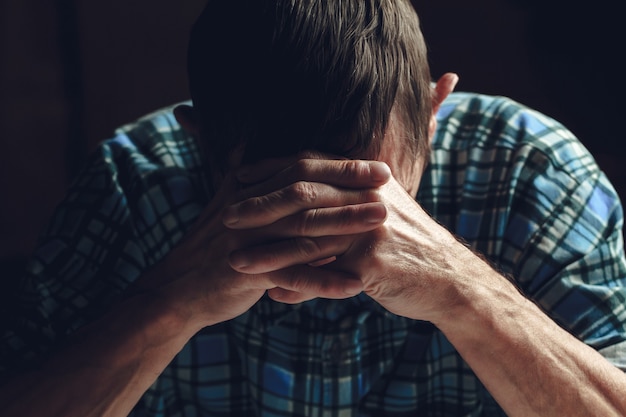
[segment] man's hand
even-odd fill
[[[319,269],[329,272],[344,271],[362,279],[364,291],[391,312],[415,319],[431,321],[441,330],[503,408],[511,416],[553,416],[626,415],[626,402],[623,394],[626,389],[626,376],[597,352],[562,329],[516,289],[514,285],[427,215],[401,185],[392,178],[377,191],[388,214],[384,224],[369,231],[336,237],[324,235],[324,229],[311,224],[307,229],[311,240],[329,246],[334,241],[334,248],[324,254],[337,258]],[[233,269],[248,273],[261,273],[290,265],[297,260],[287,255],[289,249],[279,245],[250,247],[236,251],[229,257]],[[229,227],[240,228],[263,226],[273,220],[271,216],[255,218],[249,210],[239,210],[237,223],[229,223]],[[239,208],[259,206],[268,213],[286,203],[260,197],[253,197],[239,204]],[[270,293],[278,300],[296,302],[308,295],[275,287]],[[322,183],[333,177],[329,164],[326,170],[312,170],[301,178],[314,183]],[[312,208],[304,208],[299,217],[310,215]],[[248,267],[242,269],[237,262],[244,258]],[[262,262],[271,253],[272,261]],[[541,381],[541,390],[537,390],[537,381]],[[303,166],[313,162],[302,161]]]
[[[230,255],[230,265],[241,273],[260,274],[308,262],[301,251],[293,250],[303,242],[319,251],[320,257],[335,260],[321,268],[324,273],[331,274],[341,271],[360,278],[365,292],[393,313],[413,318],[432,321],[449,311],[456,299],[454,295],[458,288],[468,284],[462,279],[467,262],[483,262],[428,215],[393,177],[376,192],[387,213],[387,220],[378,227],[355,232],[363,220],[356,211],[365,209],[366,204],[324,210],[326,200],[339,202],[337,192],[345,193],[344,202],[353,190],[327,189],[323,183],[337,178],[342,174],[333,167],[334,162],[316,159],[304,159],[299,161],[300,178],[309,182],[301,182],[301,187],[315,189],[316,198],[303,205],[297,205],[280,193],[251,197],[226,210],[225,224],[234,229],[243,229],[257,227],[281,227],[299,222],[300,237],[279,241],[274,244],[254,246],[240,249]],[[281,286],[269,292],[275,299],[288,302],[299,302],[311,295],[292,291],[288,288]],[[331,233],[334,229],[327,227],[328,223],[340,224],[343,231],[354,230],[354,233]],[[279,218],[288,211],[292,213],[299,208],[301,213]],[[319,214],[323,209],[329,217],[320,218]],[[232,223],[230,214],[235,212],[237,221]]]
[[[387,212],[380,200],[379,187],[390,179],[390,171],[385,164],[375,162],[336,160],[325,163],[317,162],[272,164],[270,172],[282,168],[277,175],[269,175],[261,165],[253,174],[255,183],[241,190],[233,176],[229,176],[218,193],[186,237],[153,271],[138,282],[136,290],[149,289],[158,293],[181,315],[198,329],[202,327],[233,318],[248,310],[267,290],[305,295],[300,300],[316,297],[335,298],[346,298],[362,292],[362,282],[348,271],[322,269],[317,266],[331,261],[336,253],[343,252],[354,234],[360,234],[379,227],[384,222]],[[324,183],[306,182],[311,171],[323,176],[323,172],[333,172],[333,177]],[[263,256],[245,257],[240,250],[247,247],[265,248]],[[245,178],[247,172],[241,171],[238,176]]]
[[[389,180],[390,172],[384,164],[347,161],[335,161],[317,168],[330,169],[337,174],[325,184],[308,183],[299,163],[273,164],[272,170],[282,170],[280,175],[258,174],[253,184],[242,190],[232,175],[225,180],[221,188],[187,235],[169,255],[136,282],[123,299],[99,319],[84,327],[38,371],[13,380],[0,394],[0,408],[3,416],[125,416],[162,371],[201,328],[236,316],[246,311],[269,289],[283,288],[287,291],[314,297],[342,298],[351,296],[362,291],[362,282],[344,271],[326,271],[314,266],[326,262],[325,257],[334,251],[303,238],[312,230],[330,237],[362,233],[380,226],[387,215],[377,189]],[[275,244],[280,241],[298,242],[297,246],[285,245],[289,250],[272,255],[271,264],[294,265],[253,274],[237,272],[228,264],[228,255],[232,252],[252,245]],[[246,202],[253,194],[280,202],[272,212],[252,207]],[[245,230],[228,229],[223,223],[246,225],[249,212],[254,222],[267,224]],[[320,206],[326,207],[316,211],[315,221],[301,214]],[[224,207],[239,201],[239,206],[224,213]]]

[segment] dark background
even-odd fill
[[[0,0],[0,276],[11,276],[33,249],[37,235],[87,154],[97,142],[110,136],[114,128],[155,109],[187,98],[185,67],[186,38],[191,24],[205,0],[158,0],[144,1],[112,0],[105,2],[66,0]],[[618,2],[598,1],[584,8],[565,1],[537,0],[463,0],[441,1],[415,0],[430,51],[432,72],[435,78],[447,71],[459,73],[461,81],[457,89],[509,96],[544,112],[569,126],[589,148],[622,195],[626,195],[626,176],[622,160],[626,154],[622,148],[623,89],[624,26],[618,22]]]

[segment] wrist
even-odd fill
[[[181,297],[179,291],[175,288],[177,283],[175,282],[148,291],[142,295],[153,311],[155,316],[155,323],[164,330],[167,335],[171,332],[189,339],[203,328],[215,324],[206,320],[203,315],[199,314],[194,308],[195,303],[185,297]]]
[[[159,326],[166,330],[170,328],[175,329],[177,333],[193,335],[202,328],[213,323],[203,323],[199,322],[200,315],[194,313],[194,301],[183,295],[189,292],[185,291],[184,280],[177,274],[173,273],[173,269],[167,259],[148,271],[129,288],[125,301],[134,304],[139,303],[144,310],[150,310],[147,319],[153,321],[155,325]]]
[[[490,322],[502,319],[508,315],[515,315],[530,302],[520,292],[513,283],[496,271],[482,259],[472,253],[472,259],[460,260],[463,265],[462,280],[455,280],[456,284],[448,293],[449,303],[446,303],[445,309],[433,320],[434,324],[447,335],[471,333],[466,335],[470,338],[477,335],[477,329],[490,328]]]

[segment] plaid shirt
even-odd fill
[[[626,266],[622,243],[622,210],[615,192],[584,147],[559,123],[507,99],[455,92],[441,107],[430,167],[423,178],[417,199],[427,211],[508,275],[557,322],[622,368],[626,370]],[[135,407],[133,416],[470,416],[503,414],[448,340],[430,324],[395,316],[362,294],[349,300],[315,300],[294,306],[276,303],[265,297],[239,318],[204,329],[187,344]],[[118,130],[115,137],[103,143],[58,209],[30,265],[15,324],[4,335],[0,345],[3,369],[44,354],[57,341],[99,315],[130,283],[167,254],[189,228],[212,195],[198,144],[183,132],[168,108]]]

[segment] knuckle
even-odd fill
[[[287,188],[287,197],[305,206],[315,202],[317,198],[317,192],[313,184],[303,181],[298,181]]]
[[[287,289],[291,291],[300,292],[309,289],[311,284],[311,280],[309,276],[303,272],[303,270],[299,268],[291,268],[283,271],[279,279],[273,281],[273,283],[279,287]]]
[[[298,236],[304,236],[308,235],[311,231],[311,229],[315,224],[318,217],[318,209],[313,209],[305,212],[298,216],[295,222],[294,231]]]
[[[356,212],[356,208],[352,206],[348,206],[340,209],[335,212],[333,216],[332,223],[333,228],[338,231],[346,230],[349,226],[353,224],[355,220],[355,216]]]
[[[273,271],[283,266],[283,259],[277,254],[268,254],[263,258],[258,260],[256,266],[262,271],[266,272]]]
[[[369,176],[370,172],[370,167],[371,161],[355,160],[354,163],[354,171],[356,175],[361,176]]]
[[[256,197],[250,198],[240,204],[240,215],[255,215],[262,212],[266,211],[268,207],[270,207],[268,196],[260,196]]]
[[[272,218],[276,216],[280,215],[280,196],[275,193],[268,194],[248,199],[242,206],[241,212],[248,216],[255,216],[258,220],[259,216],[265,218],[268,216]]]
[[[344,161],[342,170],[339,174],[344,178],[348,180],[354,180],[362,177],[368,173],[368,166],[366,162],[358,160],[348,160]]]
[[[357,172],[359,164],[359,161],[353,160],[344,160],[346,161],[341,161],[341,165],[340,166],[341,168],[338,173],[341,177],[349,179],[350,178],[354,178],[355,176],[355,172]]]
[[[312,238],[302,237],[304,238],[296,238],[294,242],[296,251],[301,259],[307,261],[311,261],[316,259],[320,257],[322,253],[322,249],[316,240]]]

